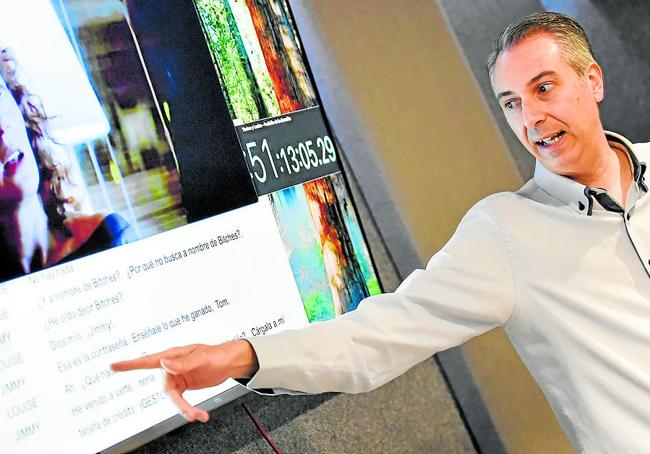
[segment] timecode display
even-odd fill
[[[315,145],[313,140],[308,140],[299,143],[295,146],[290,145],[280,148],[279,152],[273,154],[267,139],[262,139],[261,150],[263,156],[267,157],[271,172],[268,172],[264,161],[257,153],[258,143],[254,141],[246,143],[247,156],[252,169],[252,174],[258,183],[265,183],[270,176],[277,179],[286,171],[289,175],[320,166],[336,162],[336,154],[333,142],[329,136],[316,138]]]
[[[259,195],[270,193],[291,186],[340,171],[337,152],[334,142],[328,133],[319,108],[315,107],[270,119],[237,127],[244,154],[251,176]]]

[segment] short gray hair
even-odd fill
[[[560,47],[565,60],[576,72],[580,76],[584,76],[586,67],[595,60],[590,43],[584,30],[575,20],[563,14],[554,12],[539,12],[524,17],[517,21],[510,24],[502,31],[494,42],[493,50],[487,58],[486,68],[491,79],[492,78],[496,61],[501,53],[511,48],[526,38],[538,33],[544,33],[552,35]]]

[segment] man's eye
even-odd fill
[[[509,110],[515,109],[518,105],[518,101],[516,100],[509,100],[504,103],[504,109]]]
[[[552,88],[550,83],[544,83],[539,86],[539,91],[540,93],[544,93],[548,92]]]

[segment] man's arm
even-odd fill
[[[189,421],[199,420],[206,423],[209,417],[207,412],[199,408],[192,407],[181,395],[187,390],[199,389],[217,385],[229,378],[250,378],[258,371],[258,361],[254,350],[249,342],[245,340],[236,340],[220,345],[208,345],[198,344],[174,348],[154,354],[131,360],[114,363],[110,367],[115,371],[126,371],[140,369],[162,368],[167,372],[165,382],[165,389],[180,410],[182,415]]]
[[[516,290],[510,254],[502,231],[493,219],[481,208],[481,203],[467,214],[449,243],[431,259],[426,270],[417,270],[402,283],[395,293],[373,296],[362,302],[358,309],[333,320],[313,324],[301,330],[289,330],[274,335],[260,336],[236,343],[213,347],[203,346],[196,353],[188,346],[148,357],[144,362],[128,363],[133,367],[162,367],[170,372],[169,392],[188,418],[205,420],[207,414],[194,411],[181,397],[183,390],[214,385],[229,377],[240,378],[253,376],[246,386],[252,390],[273,389],[275,393],[290,392],[313,393],[332,391],[356,393],[371,390],[396,377],[414,365],[439,351],[456,346],[475,336],[506,323],[515,308]],[[167,361],[185,355],[192,358],[184,369],[169,367],[177,363]]]
[[[415,270],[394,292],[370,297],[363,301],[356,310],[330,321],[312,324],[300,330],[288,330],[275,335],[259,336],[249,339],[258,356],[259,370],[247,384],[248,389],[263,390],[272,389],[274,393],[317,393],[330,391],[352,393],[365,392],[376,388],[398,376],[414,365],[430,357],[437,352],[456,346],[495,327],[505,325],[514,311],[517,289],[511,255],[510,241],[493,218],[495,210],[510,209],[510,204],[489,198],[480,203],[465,216],[450,241],[429,261],[426,270]],[[515,197],[511,194],[496,197]]]

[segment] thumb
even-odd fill
[[[188,372],[195,368],[199,365],[194,357],[192,355],[185,357],[172,359],[168,358],[161,358],[160,363],[161,368],[167,372],[173,375],[180,375]]]

